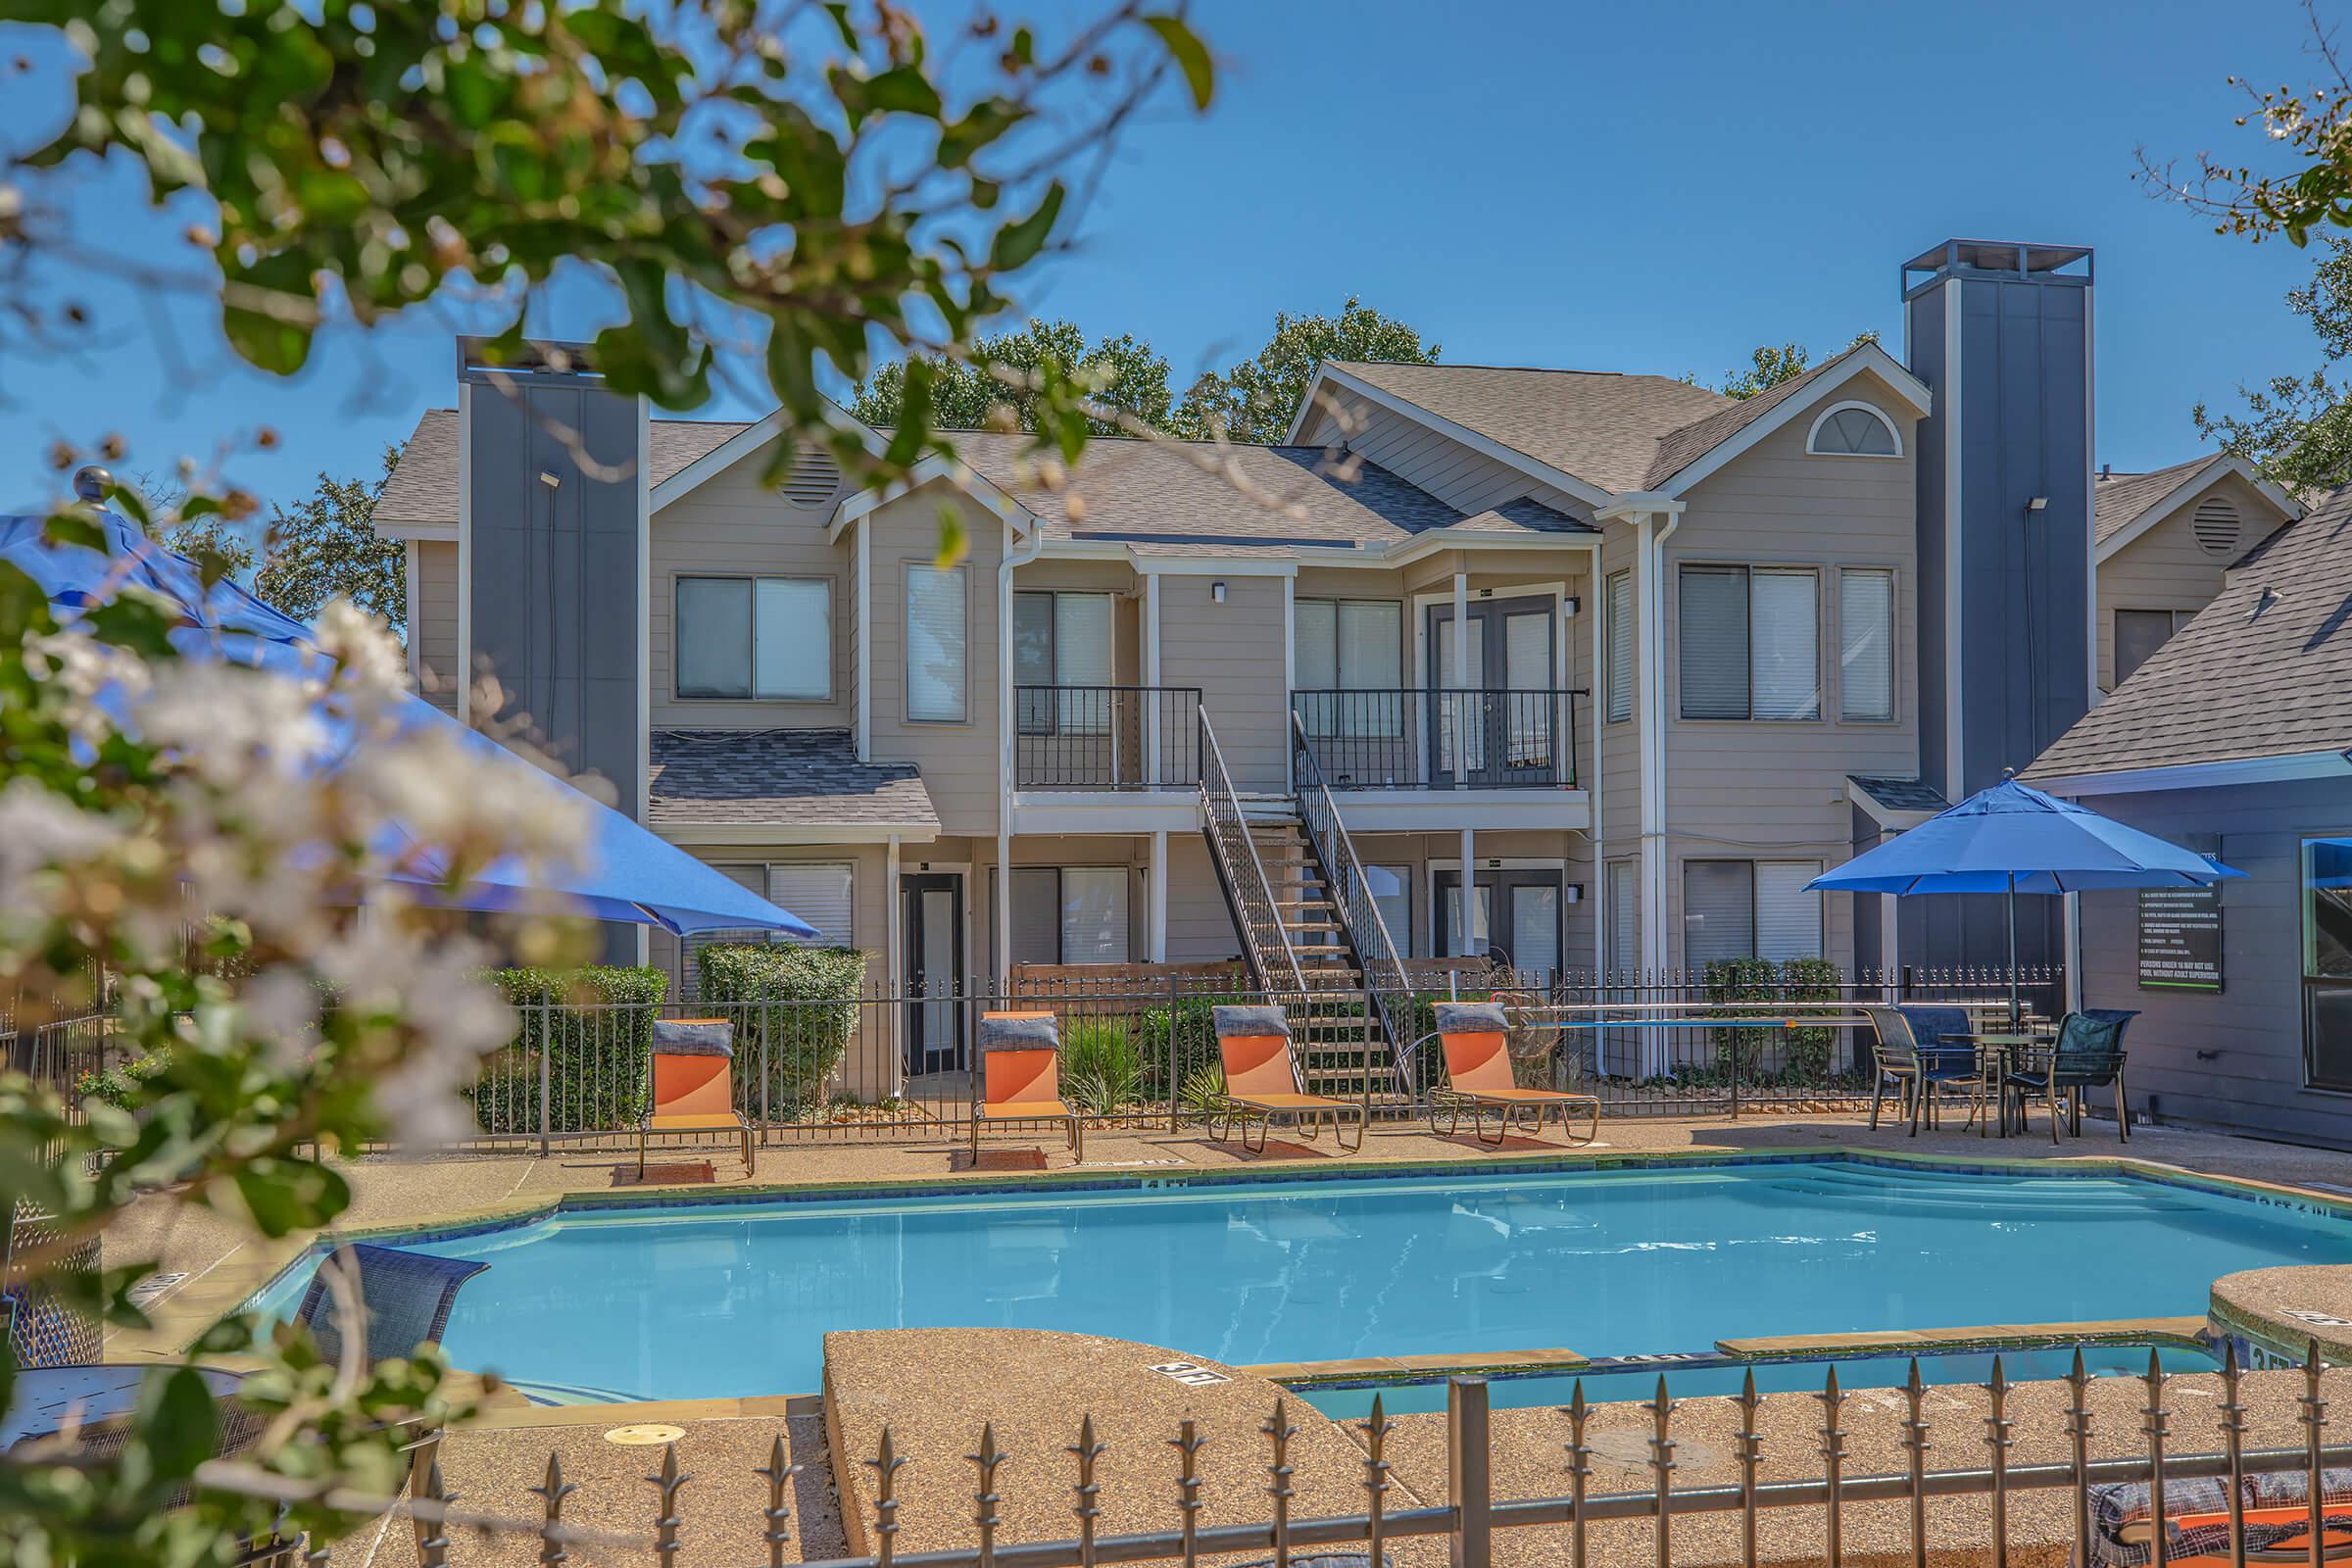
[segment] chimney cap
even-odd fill
[[[103,499],[108,488],[116,483],[110,470],[100,465],[85,465],[75,470],[72,480],[73,490],[78,499],[89,502],[96,502]]]

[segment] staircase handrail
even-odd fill
[[[1367,990],[1372,993],[1399,1071],[1411,1054],[1411,985],[1375,900],[1367,891],[1364,869],[1296,710],[1290,712],[1294,751],[1294,779],[1300,820],[1332,885],[1335,906],[1357,955]]]
[[[1204,706],[1200,711],[1201,803],[1212,852],[1217,856],[1262,987],[1272,990],[1283,976],[1266,973],[1265,933],[1269,931],[1293,992],[1303,994],[1307,987],[1261,861],[1256,852]],[[1231,862],[1246,855],[1251,886],[1245,886],[1241,868]],[[1230,841],[1239,838],[1239,849]]]

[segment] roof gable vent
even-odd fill
[[[2235,505],[2226,497],[2212,496],[2199,503],[2192,514],[2191,532],[2199,548],[2209,556],[2224,557],[2234,555],[2238,550],[2242,532],[2242,523]]]
[[[784,484],[783,493],[787,501],[796,507],[812,508],[824,505],[832,499],[841,479],[839,466],[830,451],[815,443],[805,442],[800,445],[796,462]]]

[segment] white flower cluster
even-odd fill
[[[466,1131],[466,1109],[457,1092],[514,1032],[512,1009],[474,975],[498,955],[438,905],[473,874],[496,864],[502,881],[530,881],[578,856],[588,825],[586,810],[528,764],[429,719],[416,721],[400,648],[374,617],[338,601],[318,621],[318,656],[298,675],[203,656],[149,663],[74,628],[37,641],[31,667],[66,695],[70,729],[93,755],[117,732],[162,751],[163,783],[132,808],[94,808],[23,776],[0,789],[0,974],[24,972],[61,929],[134,980],[183,962],[191,924],[216,919],[241,923],[256,962],[227,985],[220,1009],[180,1030],[189,1050],[220,1037],[259,1043],[281,1070],[297,1067],[319,1043],[323,997],[362,1018],[383,1050],[371,1064],[376,1101],[404,1144],[445,1140]],[[126,1004],[148,989],[125,981]]]

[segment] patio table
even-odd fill
[[[1985,1075],[1995,1090],[1995,1111],[1999,1124],[1998,1137],[2009,1137],[2006,1096],[2006,1084],[2009,1074],[2036,1055],[2053,1048],[2057,1036],[2054,1028],[2023,1031],[1983,1031],[1945,1036],[1950,1040],[1967,1043],[1979,1051],[1979,1074]],[[1980,1125],[1980,1137],[1984,1136],[1984,1126]]]

